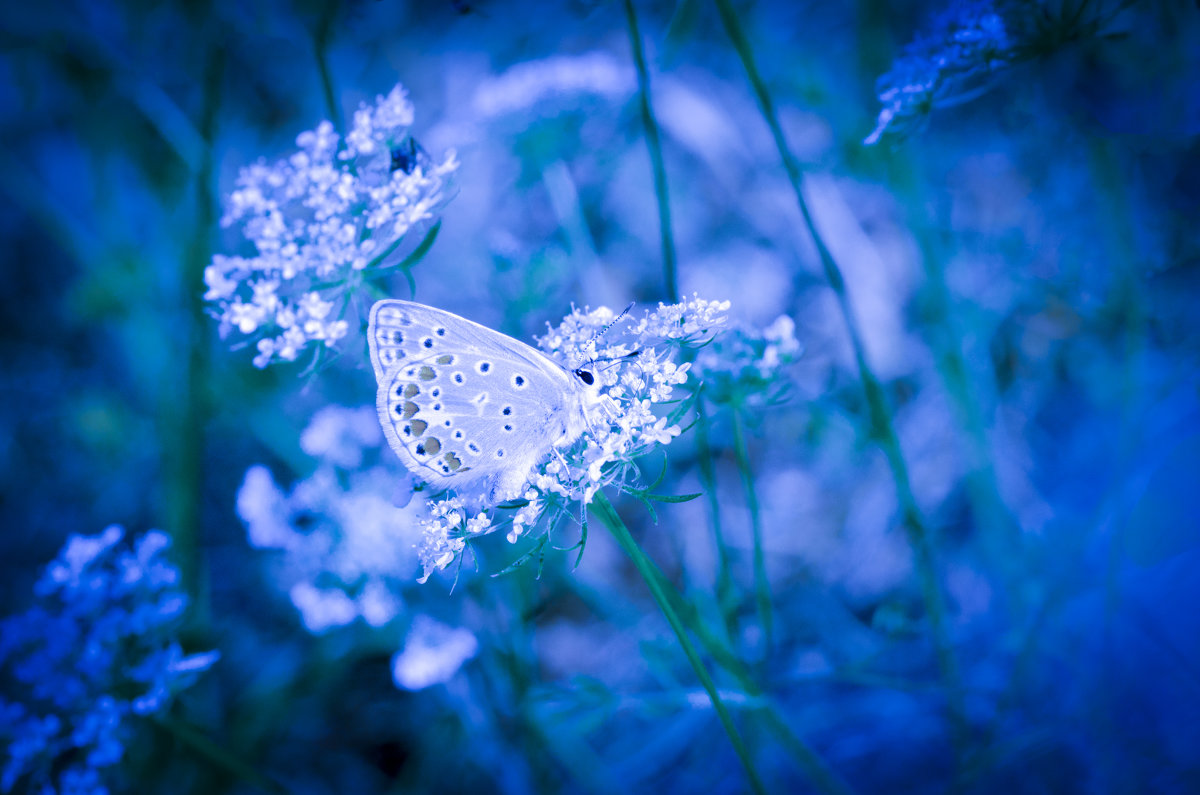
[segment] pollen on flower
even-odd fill
[[[410,170],[391,169],[391,150],[408,140],[414,113],[403,87],[397,86],[388,94],[358,108],[344,141],[327,120],[296,137],[297,153],[269,164],[264,159],[242,169],[227,200],[222,226],[238,226],[257,252],[251,257],[216,255],[205,271],[205,298],[223,336],[234,335],[257,341],[256,367],[264,367],[274,362],[294,360],[312,344],[331,348],[348,335],[350,323],[343,317],[353,291],[361,285],[359,273],[393,266],[401,254],[397,245],[413,227],[432,219],[448,199],[448,180],[459,166],[452,151],[439,163],[426,156],[417,159]]]

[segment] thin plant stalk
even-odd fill
[[[791,728],[765,693],[746,664],[738,658],[725,642],[706,627],[695,609],[679,592],[654,563],[644,556],[631,538],[632,549],[623,542],[620,533],[614,532],[618,542],[632,557],[635,549],[645,563],[645,568],[639,570],[643,577],[652,579],[674,614],[692,631],[716,664],[733,676],[748,697],[747,708],[762,717],[768,729],[776,736],[805,772],[817,790],[828,795],[852,795],[853,791]],[[615,522],[622,522],[606,500],[605,504]],[[601,514],[601,518],[609,527],[607,518]]]
[[[339,134],[345,134],[341,108],[337,99],[328,58],[328,46],[333,32],[336,13],[340,7],[339,3],[328,0],[323,7],[313,36],[314,52],[322,87],[323,97],[330,120]]]
[[[749,707],[764,720],[766,726],[777,738],[786,751],[793,757],[819,792],[829,795],[852,795],[853,791],[791,727],[780,714],[778,709],[763,690],[747,666],[721,640],[706,629],[699,618],[661,573],[655,571],[665,591],[678,607],[680,614],[693,630],[705,649],[721,667],[738,680],[739,685],[747,694]]]
[[[536,658],[533,650],[530,618],[536,593],[533,581],[518,577],[502,578],[505,590],[503,598],[493,598],[498,581],[471,583],[474,595],[489,613],[486,623],[489,633],[483,654],[488,656],[487,664],[478,667],[476,675],[467,678],[468,692],[457,695],[473,704],[493,704],[482,712],[494,733],[524,747],[524,755],[535,792],[553,789],[555,758],[554,747],[545,741],[545,734],[534,713],[524,709],[514,711],[501,706],[508,703],[526,704],[531,702],[531,691],[538,681]],[[586,768],[578,773],[580,779],[594,780],[596,773]],[[469,718],[462,728],[472,731]]]
[[[655,567],[642,550],[603,493],[597,493],[591,505],[592,509],[633,562],[674,633],[684,653],[706,692],[738,758],[744,767],[751,789],[758,794],[766,792],[749,753],[715,684],[694,646],[685,627],[663,587]]]
[[[968,468],[965,476],[968,497],[989,558],[997,564],[1005,585],[1010,610],[1014,616],[1027,612],[1021,596],[1024,567],[1021,561],[1020,527],[999,491],[993,453],[984,430],[983,411],[995,398],[973,378],[961,345],[966,336],[956,315],[943,264],[944,256],[936,238],[928,229],[929,223],[917,209],[928,205],[907,162],[890,161],[889,176],[895,186],[895,192],[907,196],[905,206],[909,208],[908,222],[918,246],[925,279],[921,292],[926,319],[922,326],[928,345],[934,353],[937,370],[949,397],[953,401],[961,428]]]
[[[1007,568],[1004,575],[1010,592],[1019,575],[1009,562],[1018,556],[1019,528],[999,492],[995,470],[979,408],[981,401],[972,385],[967,363],[960,346],[964,336],[958,329],[950,305],[950,295],[941,261],[924,240],[918,240],[928,289],[931,318],[925,325],[944,386],[956,405],[964,433],[969,469],[965,477],[976,519],[988,544],[994,551],[991,557]]]
[[[196,219],[193,234],[184,257],[179,300],[186,309],[172,331],[182,355],[172,384],[165,386],[159,394],[159,410],[171,442],[164,452],[165,525],[172,535],[175,558],[180,568],[181,583],[191,599],[190,622],[195,629],[203,629],[208,621],[208,578],[201,542],[202,487],[205,432],[210,407],[206,399],[209,367],[208,346],[202,343],[207,320],[202,294],[194,287],[203,282],[203,273],[212,256],[211,231],[216,224],[215,171],[212,146],[220,100],[224,60],[219,48],[212,48],[204,72],[201,116],[196,127],[204,143],[193,184]]]
[[[761,514],[746,442],[744,424],[740,407],[736,405],[731,410],[734,439],[734,447],[737,464],[745,494],[752,532],[753,552],[753,565],[757,608],[762,629],[764,634],[763,643],[764,657],[768,654],[772,646],[773,636],[773,619],[770,588],[766,573],[764,552],[762,540]]]
[[[1142,288],[1142,278],[1134,264],[1140,256],[1135,232],[1130,221],[1133,217],[1127,188],[1121,174],[1121,165],[1113,151],[1111,143],[1101,138],[1093,138],[1089,150],[1090,169],[1106,222],[1107,242],[1114,263],[1112,283],[1106,296],[1106,309],[1117,319],[1123,332],[1121,343],[1120,411],[1117,438],[1114,482],[1126,482],[1131,476],[1138,435],[1139,408],[1144,410],[1146,376],[1143,371],[1146,365],[1146,308]],[[1128,528],[1128,509],[1118,509],[1113,512],[1115,519],[1109,550],[1105,583],[1107,623],[1120,604],[1119,572],[1124,550],[1123,537]]]
[[[288,790],[277,782],[268,778],[248,763],[234,755],[199,730],[184,722],[167,716],[158,716],[153,719],[154,723],[178,741],[192,749],[196,754],[209,762],[213,767],[221,769],[234,778],[265,792],[285,794]]]
[[[715,592],[721,612],[728,624],[732,616],[726,613],[728,604],[731,600],[733,585],[730,570],[729,549],[724,537],[720,506],[716,486],[716,475],[713,460],[713,453],[708,436],[709,419],[705,402],[702,398],[697,401],[698,419],[695,426],[697,456],[701,483],[708,500],[710,520],[717,556],[717,566]]]
[[[639,87],[639,105],[652,167],[659,219],[665,286],[668,302],[678,302],[676,254],[673,238],[667,181],[658,124],[651,105],[650,82],[642,39],[639,31],[636,13],[632,0],[623,0]]]
[[[840,269],[817,229],[802,190],[802,171],[786,140],[769,92],[755,64],[751,45],[729,0],[714,0],[723,24],[739,56],[780,155],[805,225],[818,252],[826,280],[834,293],[852,345],[857,368],[869,408],[871,428],[893,474],[904,527],[913,552],[924,603],[928,614],[935,651],[945,688],[952,739],[961,756],[964,752],[968,734],[962,685],[957,663],[948,634],[946,614],[938,582],[932,544],[914,493],[882,386],[867,362],[860,332],[852,311]]]

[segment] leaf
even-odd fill
[[[545,553],[544,549],[549,539],[549,535],[543,535],[534,546],[522,554],[514,561],[502,569],[490,575],[493,579],[517,570],[527,564],[536,556],[538,563],[538,578],[540,578],[541,571]]]
[[[655,488],[662,483],[667,472],[668,461],[664,450],[663,455],[662,468],[659,474],[652,483],[648,485],[643,489],[639,490],[641,494],[645,494],[651,489]]]
[[[430,250],[440,231],[442,221],[438,220],[429,230],[416,248],[397,264],[383,268],[379,265],[399,246],[403,238],[397,240],[383,252],[373,259],[364,270],[381,273],[397,269],[401,271],[409,286],[411,295],[415,297],[416,289],[416,283],[411,271],[413,267],[423,259]]]
[[[429,230],[417,247],[396,266],[406,271],[421,261],[431,248],[437,237],[443,222],[439,219]]]
[[[688,502],[703,496],[703,492],[680,495],[667,495],[645,494],[643,499],[666,503],[681,503]]]

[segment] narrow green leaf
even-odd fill
[[[666,503],[682,503],[691,501],[702,496],[704,492],[681,495],[666,495],[646,494],[644,499]]]

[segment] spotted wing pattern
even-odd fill
[[[370,353],[378,384],[377,403],[381,423],[392,449],[410,470],[438,488],[452,488],[469,501],[500,501],[516,496],[531,468],[557,444],[572,440],[581,433],[585,388],[577,377],[527,344],[448,312],[412,302],[391,299],[377,302],[371,310],[368,329]]]

